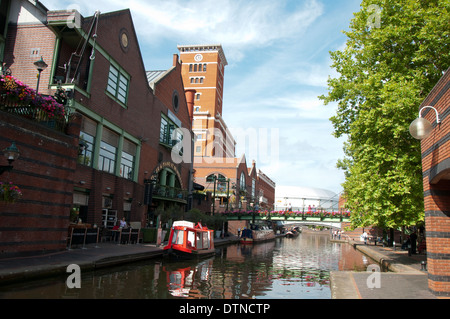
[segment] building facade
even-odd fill
[[[225,68],[228,63],[221,45],[184,45],[178,47],[182,68],[182,75],[185,88],[195,96],[192,111],[192,124],[195,140],[193,153],[194,157],[194,181],[205,188],[194,195],[198,198],[211,193],[213,200],[210,210],[213,213],[228,210],[242,210],[259,209],[261,200],[263,207],[272,207],[275,195],[275,184],[265,175],[257,171],[255,161],[249,168],[244,155],[239,158],[235,155],[236,142],[223,118],[224,107],[223,94],[224,90]]]
[[[8,30],[5,44],[4,69],[31,87],[35,87],[37,70],[32,63],[42,57],[49,66],[41,72],[39,93],[53,95],[56,91],[65,93],[67,111],[77,116],[69,136],[46,138],[58,144],[65,143],[67,150],[66,155],[60,155],[61,150],[54,150],[39,139],[19,140],[18,147],[24,152],[11,174],[24,190],[24,197],[14,204],[1,208],[1,214],[9,217],[2,232],[9,240],[4,252],[17,251],[18,243],[26,241],[29,245],[23,251],[47,251],[65,248],[68,228],[72,222],[107,228],[112,228],[118,219],[125,217],[128,222],[142,227],[155,225],[155,213],[164,211],[181,212],[187,210],[192,184],[192,161],[174,161],[174,149],[182,139],[192,148],[191,122],[183,85],[180,75],[181,65],[174,65],[177,81],[171,80],[171,74],[153,88],[149,84],[130,11],[125,10],[103,14],[97,12],[91,17],[83,17],[75,10],[49,11],[41,5],[37,6],[30,1],[22,0],[10,6]],[[32,201],[37,201],[38,193],[32,195],[32,191],[40,193],[42,198],[50,198],[49,194],[56,194],[58,204],[47,205],[42,201],[41,208],[49,205],[50,209],[34,209],[33,213],[25,211],[14,217],[12,212]],[[24,174],[19,173],[24,162],[33,162],[36,166],[32,175],[42,180],[56,180],[64,186],[56,186],[44,182],[43,191],[28,183],[33,181]],[[51,226],[46,225],[51,214],[56,214],[62,223]],[[17,223],[35,227],[23,227],[23,234],[17,234]],[[46,237],[52,232],[57,232],[59,237],[51,240]],[[180,132],[190,136],[172,135],[177,128],[184,129]],[[14,137],[13,133],[4,136],[6,142],[12,141]],[[28,156],[27,148],[41,150]],[[60,177],[61,169],[67,176]],[[7,123],[10,117],[3,117]],[[52,163],[46,162],[53,157]],[[43,168],[38,165],[54,169]]]
[[[450,142],[448,136],[450,132],[450,70],[449,68],[421,105],[421,115],[433,124],[433,129],[430,136],[422,140],[422,155],[425,214],[426,241],[429,288],[433,293],[439,296],[450,297],[450,195]],[[436,124],[436,112],[427,106],[434,107],[439,115],[441,123]]]
[[[222,116],[223,112],[223,100],[225,69],[228,63],[221,45],[186,45],[184,46],[178,46],[182,63],[182,74],[184,85],[187,90],[195,90],[195,98],[193,112],[193,129],[196,139],[194,150],[194,157],[207,157],[230,158],[235,157],[235,142]]]

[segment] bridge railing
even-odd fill
[[[349,220],[350,216],[350,212],[337,212],[315,211],[317,212],[309,211],[305,212],[297,211],[227,211],[220,213],[224,216],[229,220],[250,220],[254,218],[262,220],[293,220],[324,221],[340,221],[340,222]]]

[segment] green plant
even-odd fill
[[[0,200],[2,200],[8,203],[13,203],[15,202],[22,197],[22,193],[19,187],[10,182],[11,183],[4,183],[0,182]]]

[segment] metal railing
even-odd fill
[[[67,119],[67,115],[63,118],[52,118],[42,109],[33,105],[29,102],[11,99],[4,95],[0,93],[0,110],[7,113],[12,114],[31,120],[55,130],[62,132],[64,132],[68,121]]]
[[[178,188],[162,185],[154,185],[153,190],[153,197],[157,197],[170,200],[179,201],[183,201],[183,202],[187,201],[188,197],[188,191]]]

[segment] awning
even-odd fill
[[[194,190],[201,191],[202,191],[206,188],[205,187],[199,184],[194,182],[193,185]]]

